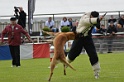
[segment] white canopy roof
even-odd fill
[[[68,13],[81,12],[94,11],[92,10],[101,11],[123,11],[124,9],[123,10],[124,6],[124,0],[36,0],[36,5],[35,14],[46,14],[61,13]],[[13,7],[16,6],[22,6],[27,13],[27,8],[28,0],[0,0],[0,16],[3,15],[13,15],[14,12],[13,9],[14,11]]]

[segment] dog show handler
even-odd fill
[[[100,28],[100,22],[104,17],[106,15],[99,17],[99,12],[95,11],[91,11],[93,12],[86,13],[82,16],[76,29],[76,34],[77,32],[80,36],[79,38],[74,40],[72,44],[72,46],[66,58],[69,63],[70,63],[75,60],[76,57],[79,56],[80,52],[81,53],[83,47],[85,49],[89,57],[90,62],[92,66],[94,73],[94,75],[96,79],[99,78],[100,66],[99,60],[97,54],[92,38],[92,33],[91,35],[92,30],[94,27],[95,25],[99,30]]]

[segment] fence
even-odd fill
[[[95,45],[97,52],[103,53],[104,52],[108,52],[112,50],[113,51],[123,51],[124,49],[124,32],[118,32],[118,34],[117,32],[115,36],[110,36],[112,37],[108,36],[94,36],[93,39],[95,43]]]
[[[92,37],[96,48],[97,52],[103,53],[104,52],[108,52],[109,48],[111,51],[124,51],[124,32],[120,32],[116,33],[116,35],[112,37],[106,35],[106,36],[102,34],[96,33],[97,34],[92,34]],[[31,38],[32,38],[34,42],[39,43],[44,43],[44,37],[40,36],[31,36]],[[73,40],[71,40],[67,42],[66,44],[66,48],[68,51],[71,47]],[[50,41],[48,40],[49,38],[51,42],[51,40],[50,36],[46,38],[48,39],[46,40]],[[4,38],[6,42],[7,39],[8,38]],[[83,49],[82,51],[84,52],[86,50]],[[28,42],[28,40],[25,41]]]
[[[93,38],[97,52],[100,52],[101,53],[105,51],[106,53],[108,50],[108,48],[112,48],[113,51],[123,51],[124,49],[124,32],[118,32],[115,37],[112,38],[108,36],[104,36],[100,34],[96,35],[98,34],[93,34]],[[53,17],[53,18],[55,22],[55,27],[59,28],[61,19],[63,19],[61,18],[65,16],[69,17],[68,16],[72,18],[74,19],[72,20],[76,20],[80,18],[84,12],[79,12],[81,13],[66,13],[50,14],[38,14],[34,15],[34,20],[35,20],[34,22],[32,31],[35,32],[40,32],[40,28],[41,30],[45,25],[45,19],[46,21],[48,17]],[[108,13],[108,15],[113,15],[118,19],[122,13],[123,15],[124,13],[124,11],[107,11]],[[3,22],[5,23],[0,23],[0,34],[1,32],[9,22]],[[108,22],[107,22],[108,20],[106,19],[109,19],[109,16],[106,16],[104,20],[102,21],[102,25],[103,23],[107,28]],[[37,39],[38,43],[39,42],[43,39],[39,36],[36,36],[31,38]],[[106,11],[104,12],[100,12],[100,15],[103,15]],[[70,44],[71,46],[70,42],[67,44],[70,49]],[[26,28],[28,31],[28,24],[27,22]],[[11,17],[9,16],[0,16],[1,17]],[[74,16],[69,16],[69,15],[73,15]],[[44,17],[45,16],[47,17]]]
[[[101,53],[115,51],[124,51],[124,32],[120,32],[116,33],[116,35],[112,37],[105,35],[107,36],[100,34],[91,34],[94,36],[92,36],[95,46],[95,47],[97,51],[97,52]],[[67,43],[66,44],[66,49],[68,49],[68,51],[71,47],[73,41],[72,40]],[[82,51],[83,52],[85,52],[84,48]]]

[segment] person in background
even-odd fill
[[[115,16],[111,15],[111,18],[108,20],[109,26],[111,21],[112,23],[113,21],[114,25],[116,25],[117,19],[113,17]]]
[[[68,19],[70,28],[71,30],[73,27],[73,22],[72,18],[70,18]]]
[[[103,54],[103,50],[104,42],[106,38],[102,37],[100,37],[98,40],[100,44],[99,51],[100,54]],[[105,35],[106,35],[107,29],[106,30],[105,25],[102,24],[100,28],[101,29],[99,29],[95,32],[97,33],[104,34],[101,36]]]
[[[51,30],[54,26],[54,20],[53,22],[52,17],[49,17],[47,21],[45,22],[45,26],[49,27]]]
[[[50,28],[52,32],[58,32],[58,28],[55,28],[55,24],[53,20],[52,21],[52,17],[49,17],[47,21],[45,22],[45,26]]]
[[[22,33],[27,37],[30,42],[33,42],[30,37],[28,33],[23,29],[23,27],[18,24],[17,25],[16,17],[11,17],[10,20],[10,25],[7,25],[3,31],[2,32],[1,38],[2,40],[1,39],[0,43],[4,43],[4,39],[3,39],[6,34],[8,35],[8,42],[11,54],[12,58],[12,67],[20,67],[21,66],[20,61],[20,52],[21,38],[21,33]]]
[[[124,27],[124,15],[122,15],[118,22],[118,24],[120,24],[123,29]]]
[[[124,32],[124,27],[123,29],[122,25],[118,24],[115,26],[117,27],[117,31],[120,32]]]
[[[107,30],[105,27],[106,26],[102,24],[100,29],[97,30],[96,33],[105,34]]]
[[[93,29],[92,28],[92,33],[96,33],[97,29],[95,25]]]
[[[80,21],[76,20],[76,22],[72,22],[72,27],[71,31],[74,32],[75,31],[77,26],[78,26],[78,22]]]
[[[20,8],[19,6],[19,11],[18,24],[21,25],[25,30],[26,28],[26,14],[21,6]]]
[[[69,28],[70,24],[66,17],[63,17],[63,19],[60,24],[61,27],[68,26]]]
[[[109,33],[108,44],[108,53],[112,53],[112,49],[113,41],[115,34],[117,31],[116,27],[113,22],[110,22],[110,24],[107,30],[107,33]]]

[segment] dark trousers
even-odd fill
[[[80,52],[81,53],[83,47],[85,49],[89,57],[89,58],[91,65],[93,65],[97,63],[98,62],[98,58],[94,44],[91,36],[86,36],[88,37],[82,37],[76,40],[74,40],[71,48],[69,52],[68,56],[70,60],[74,60],[78,55],[79,57]]]
[[[9,46],[12,58],[12,65],[19,66],[20,66],[20,46]]]

